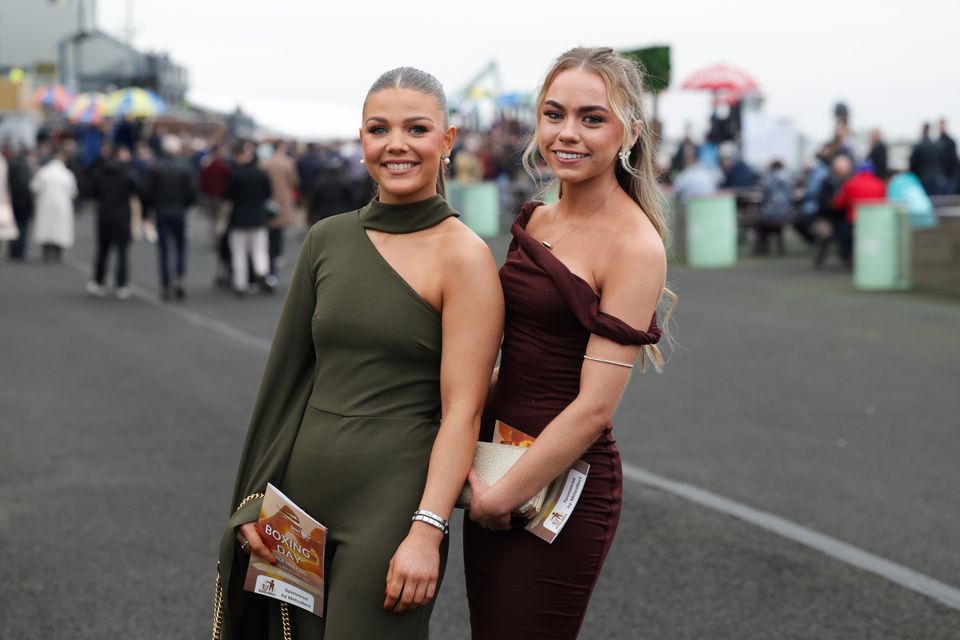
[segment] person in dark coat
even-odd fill
[[[311,185],[324,167],[325,161],[321,150],[316,143],[308,143],[305,152],[296,162],[299,184],[305,189]],[[346,210],[342,209],[338,213]]]
[[[876,177],[882,180],[886,180],[889,173],[887,153],[887,147],[882,138],[882,135],[879,129],[873,129],[870,134],[871,148],[866,158],[872,163]]]
[[[308,207],[308,220],[311,225],[329,216],[349,210],[353,203],[353,193],[350,180],[342,163],[337,159],[331,159],[324,167],[317,172],[313,182],[306,186],[304,197]]]
[[[92,280],[87,283],[87,291],[93,295],[100,296],[106,295],[105,280],[108,257],[111,249],[115,249],[117,256],[116,276],[115,280],[116,296],[122,300],[130,296],[128,285],[128,249],[131,237],[131,199],[139,194],[141,186],[131,164],[130,150],[126,147],[117,147],[113,157],[104,161],[90,178],[90,196],[97,204],[97,243]]]
[[[960,159],[958,159],[956,142],[947,132],[947,124],[945,119],[939,120],[939,137],[937,141],[941,151],[941,157],[943,165],[943,184],[941,190],[942,195],[951,195],[957,193],[960,185]]]
[[[155,213],[162,299],[167,300],[174,296],[179,300],[185,297],[184,281],[186,273],[186,214],[189,207],[196,202],[198,193],[195,177],[188,163],[181,159],[182,144],[177,136],[167,135],[161,142],[162,154],[149,172],[145,192],[146,206]],[[168,244],[172,239],[176,255],[176,277],[171,281]]]
[[[271,185],[267,173],[258,165],[254,145],[248,142],[238,148],[235,165],[228,176],[224,197],[232,205],[228,234],[234,292],[241,296],[249,292],[248,262],[252,262],[255,279],[264,292],[273,292],[274,285],[266,279],[269,268],[268,236],[267,225],[268,219],[267,202],[271,197]]]
[[[85,199],[95,199],[92,194],[94,177],[97,176],[105,164],[115,157],[114,146],[108,143],[103,143],[99,148],[98,153],[92,158],[90,162],[76,173],[79,190],[79,197]]]
[[[732,143],[724,143],[718,150],[721,170],[725,176],[719,186],[722,189],[742,189],[756,186],[760,180],[760,176],[740,158],[736,146]]]
[[[851,174],[852,168],[852,162],[849,157],[843,154],[838,154],[832,161],[830,174],[825,178],[821,184],[817,200],[818,204],[818,216],[822,223],[818,226],[829,231],[817,233],[819,237],[817,251],[815,255],[815,264],[816,268],[822,268],[831,244],[836,240],[843,253],[845,246],[842,241],[847,235],[849,224],[846,219],[845,211],[834,207],[833,203],[834,198]],[[845,262],[853,257],[841,253],[841,257]]]
[[[944,174],[943,169],[943,163],[941,147],[930,138],[930,124],[924,123],[922,129],[922,136],[920,141],[913,147],[909,162],[910,171],[917,176],[928,195],[937,195],[939,192],[938,188]]]
[[[674,178],[691,164],[692,164],[697,155],[697,146],[692,139],[691,135],[688,131],[678,146],[671,160],[671,177]]]
[[[782,161],[775,160],[763,178],[761,183],[763,194],[759,217],[756,226],[756,240],[754,248],[754,255],[766,255],[770,254],[769,237],[773,236],[777,243],[779,255],[785,255],[785,248],[783,234],[783,227],[793,213],[793,182]]]
[[[19,232],[18,238],[9,243],[9,260],[22,261],[26,259],[28,230],[33,215],[34,205],[33,194],[30,188],[30,183],[33,173],[30,160],[29,153],[26,149],[21,149],[10,158],[7,177],[9,193],[14,216]]]

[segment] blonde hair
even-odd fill
[[[385,89],[407,89],[419,92],[435,99],[442,116],[442,126],[445,130],[448,126],[448,110],[447,99],[443,87],[436,77],[422,70],[411,67],[398,67],[382,74],[369,89],[364,101],[363,108],[366,109],[367,101],[371,95]],[[444,162],[441,162],[438,171],[436,186],[437,193],[445,198]]]
[[[669,232],[661,204],[662,196],[654,165],[654,133],[647,122],[643,100],[644,83],[642,72],[636,64],[607,47],[576,47],[561,54],[547,73],[537,96],[536,108],[539,114],[552,83],[561,72],[570,69],[580,69],[596,73],[604,82],[612,111],[623,126],[623,137],[620,148],[630,152],[627,160],[619,159],[615,166],[615,176],[622,189],[634,200],[646,215],[666,246],[669,241]],[[534,132],[522,156],[523,167],[535,180],[539,180],[540,174],[537,164],[543,157],[539,144],[540,120],[539,115],[535,120]],[[668,287],[664,287],[657,309],[663,309],[662,335],[672,347],[673,341],[668,330],[668,325],[678,299]],[[663,354],[657,345],[644,345],[640,357],[641,370],[645,369],[648,360],[660,372],[665,361]],[[636,141],[631,143],[634,133],[638,133]]]

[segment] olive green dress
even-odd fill
[[[407,533],[424,488],[432,446],[439,427],[441,314],[424,300],[389,265],[369,239],[365,228],[402,234],[428,228],[456,214],[439,195],[428,200],[406,205],[385,205],[375,200],[362,209],[322,220],[309,231],[297,261],[256,402],[241,460],[234,495],[234,509],[248,496],[261,492],[270,481],[328,528],[327,577],[324,619],[290,606],[293,637],[302,640],[427,639],[431,605],[398,615],[382,610],[389,561]],[[223,586],[222,638],[282,638],[279,602],[241,590],[247,559],[235,541],[235,526],[256,520],[261,500],[255,498],[236,511],[230,519],[221,544],[219,573]],[[446,540],[441,550],[441,572],[446,559]]]

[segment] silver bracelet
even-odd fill
[[[624,363],[616,361],[611,360],[592,357],[585,355],[582,357],[586,360],[609,364],[631,369],[634,368],[634,364],[630,363]]]
[[[449,521],[430,511],[423,509],[418,509],[413,513],[412,521],[420,521],[433,526],[438,529],[446,536],[449,532]]]

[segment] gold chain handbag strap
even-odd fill
[[[223,591],[222,584],[219,573],[216,579],[212,636],[212,640],[221,640],[223,617]],[[288,605],[285,603],[280,603],[281,613],[281,619],[283,630],[283,636],[284,640],[292,640],[291,626]],[[237,508],[238,510],[250,502],[257,499],[264,497],[264,493],[257,493],[246,496]]]
[[[282,602],[280,605],[284,640],[292,640],[292,635],[289,611],[288,604]]]
[[[240,509],[250,502],[257,499],[263,498],[265,494],[262,492],[258,492],[260,493],[255,493],[250,495],[243,499],[237,508],[238,511]]]
[[[221,640],[223,616],[222,603],[223,605],[222,582],[218,573],[216,580],[213,621],[212,640]]]

